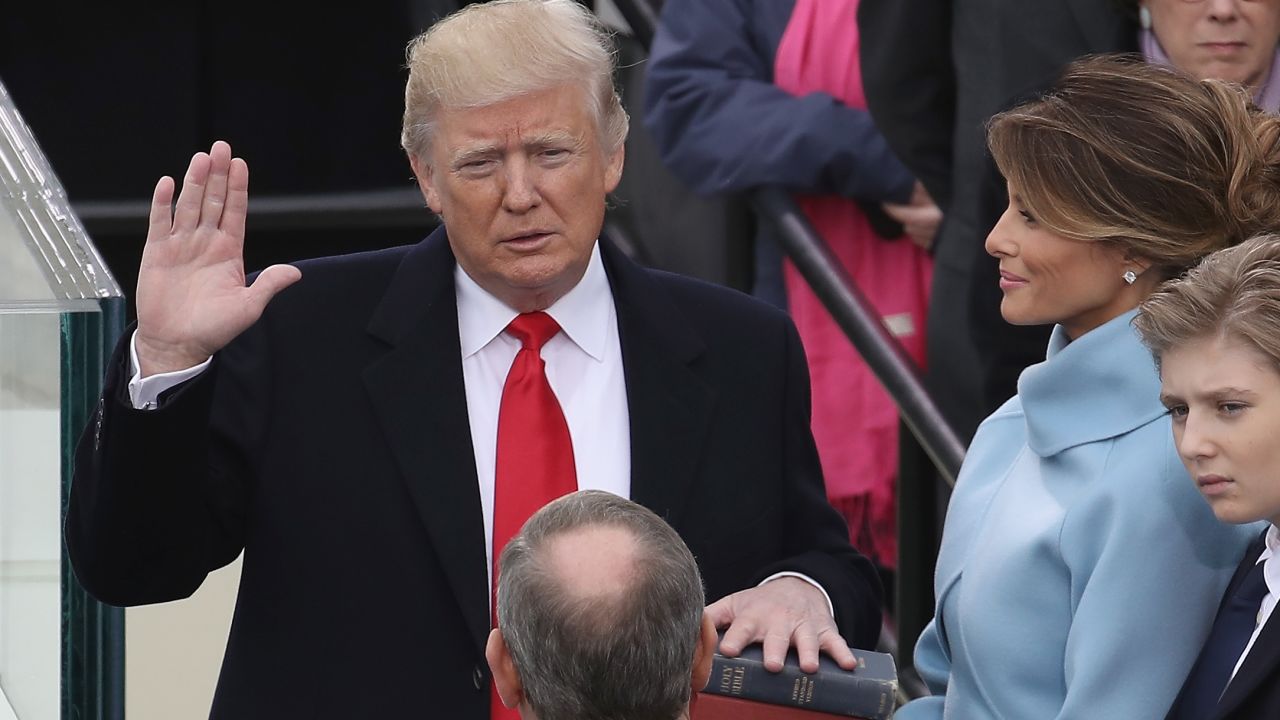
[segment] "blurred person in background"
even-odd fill
[[[857,0],[667,0],[651,50],[645,96],[645,120],[672,172],[701,193],[715,194],[775,185],[794,192],[801,207],[843,266],[917,364],[925,364],[925,314],[933,262],[928,255],[941,214],[924,189],[893,154],[866,109],[858,57]],[[897,557],[895,526],[899,420],[894,403],[799,273],[781,257],[774,226],[761,217],[756,238],[755,294],[789,310],[801,335],[813,383],[813,427],[830,500],[846,519],[852,543],[886,570],[895,569]]]
[[[1215,78],[1241,84],[1248,89],[1257,104],[1269,113],[1280,111],[1280,72],[1276,72],[1280,58],[1276,47],[1280,39],[1280,0],[1141,0],[1137,5],[1140,29],[1138,41],[1145,60],[1176,67],[1199,79]]]

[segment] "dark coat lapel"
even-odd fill
[[[1229,683],[1213,714],[1214,719],[1224,717],[1234,710],[1266,681],[1271,677],[1272,683],[1280,665],[1280,615],[1274,610],[1235,677]],[[1228,593],[1233,593],[1245,574],[1256,562],[1265,546],[1261,539],[1246,552],[1245,560],[1238,569],[1229,586]]]
[[[363,377],[380,423],[439,556],[481,653],[489,628],[485,548],[477,478],[467,416],[458,334],[453,256],[442,228],[408,253],[368,326],[369,333],[391,346],[387,353],[368,367]],[[701,339],[671,300],[663,284],[604,242],[600,244],[617,311],[630,417],[632,497],[676,525],[681,516],[689,486],[704,461],[702,450],[714,402],[714,393],[691,367],[704,350]]]
[[[601,248],[617,311],[630,423],[631,447],[631,497],[679,528],[688,488],[700,471],[704,445],[715,399],[713,390],[695,373],[693,365],[706,349],[696,329],[689,324],[684,311],[673,303],[668,290],[651,272],[641,269],[603,240]]]
[[[482,513],[465,397],[453,275],[455,264],[443,227],[407,253],[368,326],[369,333],[391,346],[387,353],[367,367],[363,378],[381,426],[428,532],[481,655],[489,630],[485,547]]]

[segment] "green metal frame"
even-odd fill
[[[105,605],[93,599],[80,585],[71,569],[64,544],[61,568],[62,606],[62,645],[61,716],[63,720],[124,720],[124,610]],[[74,465],[75,446],[98,401],[106,361],[123,330],[125,300],[118,297],[100,300],[101,312],[65,312],[61,319],[61,379],[62,517],[65,518]]]

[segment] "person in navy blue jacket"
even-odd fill
[[[773,83],[775,57],[797,0],[666,0],[651,50],[644,102],[644,121],[656,140],[665,163],[682,180],[704,195],[775,185],[799,191],[837,194],[876,206],[883,202],[908,203],[912,198],[915,179],[890,149],[867,110],[851,108],[830,95],[814,93],[798,98]],[[773,229],[763,222],[757,237],[756,294],[781,306],[784,302]]]
[[[857,0],[672,0],[666,3],[651,51],[644,102],[646,122],[670,170],[694,189],[708,195],[774,185],[795,192],[800,206],[835,256],[916,362],[924,362],[924,315],[933,264],[926,253],[941,213],[889,149],[866,109],[858,66]],[[852,542],[888,570],[896,566],[895,522],[898,418],[895,405],[795,269],[783,266],[771,222],[761,218],[757,237],[755,295],[790,309],[804,343],[814,387],[813,426],[830,498],[850,525]]]

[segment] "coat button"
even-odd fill
[[[473,668],[473,673],[472,677],[474,686],[476,690],[480,690],[484,689],[485,683],[485,676],[481,666],[477,665]]]

